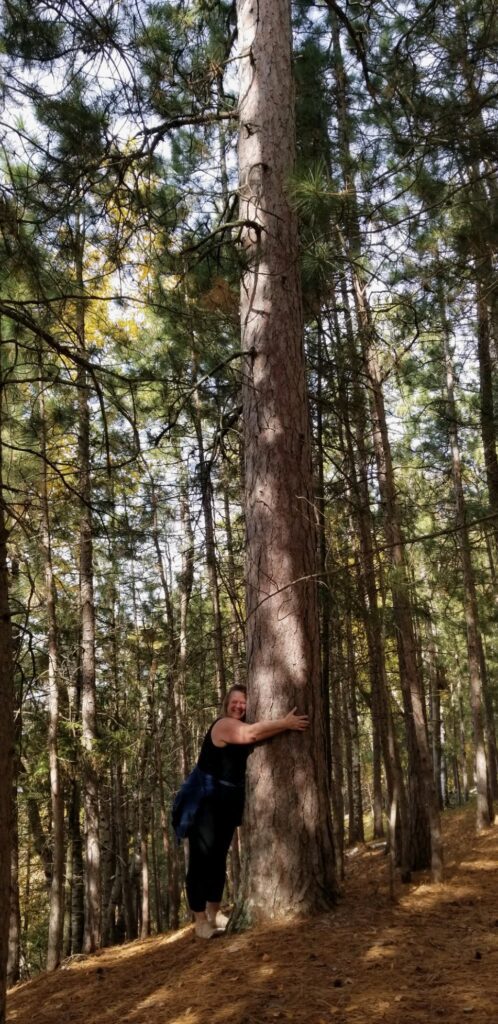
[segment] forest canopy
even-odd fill
[[[247,238],[262,240],[258,214],[249,213],[238,171],[242,2],[204,0],[148,3],[143,0],[3,0],[1,25],[2,91],[0,190],[0,665],[5,683],[4,726],[13,701],[14,744],[10,920],[8,975],[12,983],[79,952],[176,927],[185,919],[182,857],[170,829],[172,795],[195,761],[202,737],[229,685],[246,680],[246,639],[253,614],[247,586],[248,472],[251,439],[246,402],[249,358],[241,343],[240,284],[253,258]],[[494,0],[409,0],[397,10],[388,3],[292,3],[295,154],[282,194],[299,232],[298,292],[307,384],[313,487],[305,502],[315,544],[310,578],[320,626],[319,688],[312,701],[324,735],[335,871],[341,879],[345,845],[389,835],[394,865],[405,879],[421,866],[442,872],[438,814],[475,793],[478,829],[491,823],[498,790],[496,754],[498,510],[497,412],[498,308],[498,14]],[[239,848],[233,851],[230,892],[238,891]]]

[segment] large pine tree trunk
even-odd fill
[[[240,56],[240,218],[247,223],[242,235],[246,261],[241,290],[242,347],[246,354],[244,397],[247,623],[249,718],[255,719],[279,717],[296,705],[312,717],[308,734],[287,733],[257,748],[250,759],[244,869],[236,921],[264,921],[329,908],[334,901],[336,888],[326,773],[326,748],[322,715],[320,668],[310,434],[304,365],[303,332],[296,219],[287,202],[285,186],[294,161],[294,112],[291,64],[290,0],[238,0],[238,21]]]

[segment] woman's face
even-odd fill
[[[244,693],[240,691],[234,691],[230,696],[227,707],[227,717],[231,717],[240,720],[245,716],[246,708],[246,697]]]

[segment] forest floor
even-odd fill
[[[379,1024],[415,1024],[438,1021],[448,1024],[498,1024],[498,827],[475,836],[473,808],[447,812],[443,817],[446,848],[446,880],[440,885],[430,885],[427,874],[419,873],[410,885],[396,884],[395,901],[390,900],[388,860],[380,849],[367,845],[349,853],[344,897],[332,914],[203,942],[194,938],[193,928],[108,949],[50,975],[44,974],[15,988],[10,994],[8,1024],[272,1024]]]

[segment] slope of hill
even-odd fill
[[[422,874],[410,886],[397,886],[395,903],[389,899],[388,863],[381,850],[364,847],[349,855],[345,897],[333,914],[204,942],[194,939],[192,928],[110,949],[17,987],[10,993],[8,1024],[280,1024],[418,1024],[440,1020],[446,1024],[496,1024],[498,1017],[498,828],[475,837],[473,809],[445,813],[446,881],[433,887]]]

